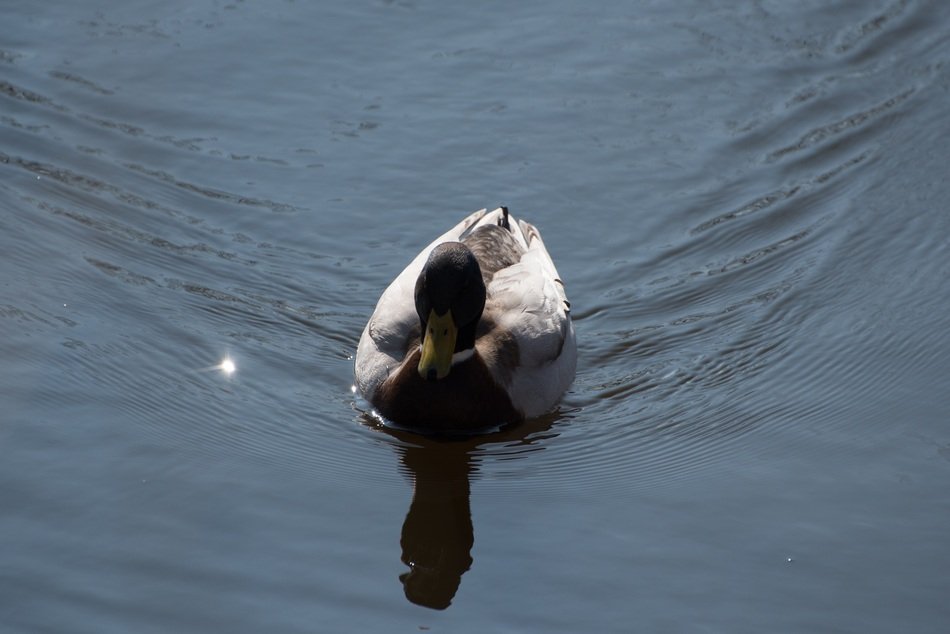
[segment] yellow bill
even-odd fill
[[[418,371],[424,379],[428,379],[434,369],[436,379],[441,379],[449,374],[456,342],[457,330],[449,310],[442,316],[437,315],[435,310],[431,310],[428,318]]]

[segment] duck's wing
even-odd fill
[[[367,400],[371,400],[376,389],[405,359],[410,344],[418,335],[419,319],[415,309],[414,298],[415,283],[431,251],[442,242],[461,240],[462,236],[484,222],[491,222],[495,217],[487,218],[491,214],[500,213],[501,209],[491,212],[483,209],[473,213],[427,245],[394,280],[383,293],[360,338],[355,363],[355,374],[357,387]]]
[[[489,301],[486,310],[497,325],[500,333],[512,337],[517,345],[517,363],[510,368],[499,367],[496,378],[504,377],[514,404],[528,417],[540,415],[550,409],[573,380],[576,366],[576,345],[569,304],[563,283],[537,229],[529,223],[511,218],[512,235],[525,245],[525,251],[519,262],[496,272],[487,290]]]

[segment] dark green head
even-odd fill
[[[422,355],[418,369],[422,377],[431,380],[441,379],[448,375],[454,353],[474,348],[476,327],[485,305],[486,291],[479,264],[471,250],[460,242],[447,242],[439,245],[431,252],[417,280],[415,288],[415,307],[420,320],[422,336]]]

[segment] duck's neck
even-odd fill
[[[474,346],[467,349],[455,352],[452,357],[452,366],[454,366],[470,359],[474,356],[475,352]]]
[[[476,352],[473,346],[473,348],[457,351],[453,354],[451,364],[453,367],[459,364],[467,361],[471,359],[475,356]],[[417,349],[421,351],[421,346]],[[407,356],[407,361],[410,359]]]

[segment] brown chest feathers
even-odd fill
[[[378,389],[372,401],[381,414],[399,426],[430,432],[476,431],[521,421],[522,417],[512,404],[507,394],[495,381],[478,353],[466,361],[455,365],[447,376],[437,381],[426,381],[417,371],[420,355],[418,348]]]

